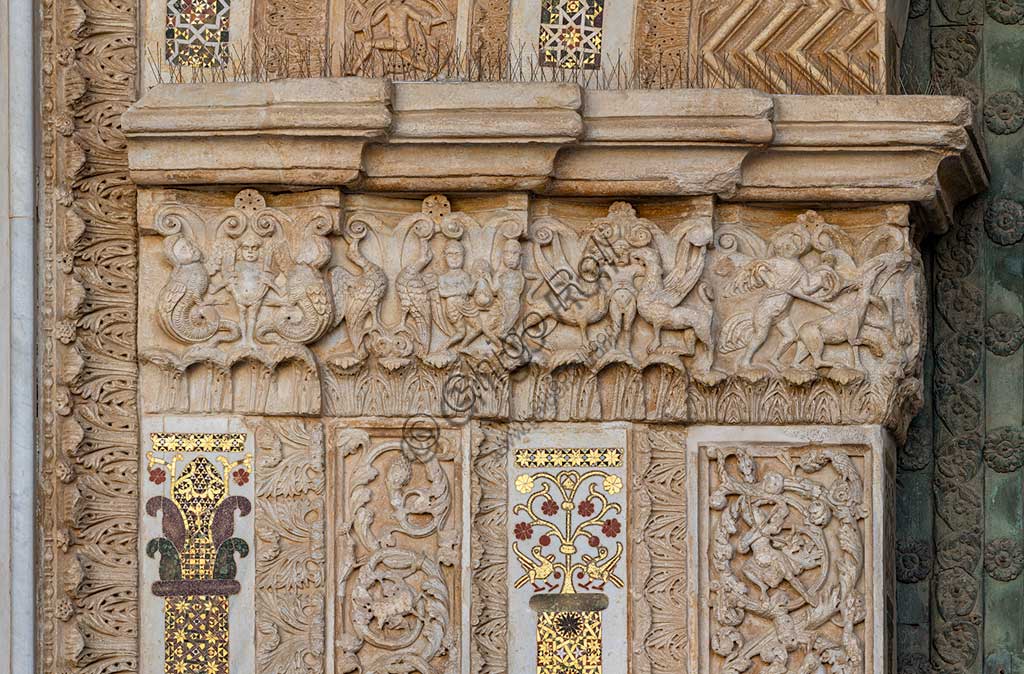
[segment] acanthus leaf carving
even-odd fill
[[[279,420],[255,419],[251,422],[256,440],[256,468],[260,477],[256,485],[256,661],[258,674],[322,674],[325,670],[325,605],[328,595],[326,579],[327,571],[326,452],[324,431],[321,422],[293,419]]]

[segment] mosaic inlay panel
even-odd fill
[[[602,673],[601,652],[602,647],[601,632],[601,614],[597,611],[551,611],[539,613],[537,629],[538,657],[537,674],[563,674],[567,672],[577,672],[581,674],[598,674]]]
[[[594,467],[621,467],[623,463],[623,454],[620,448],[537,448],[533,449],[520,449],[515,452],[516,467],[527,468]]]
[[[625,669],[626,655],[606,646],[626,640],[627,566],[628,547],[626,501],[625,434],[563,427],[550,433],[530,431],[537,446],[512,448],[509,464],[509,562],[510,643],[536,642],[534,646],[511,649],[509,670],[556,674],[571,672],[590,674]]]
[[[541,9],[539,55],[541,65],[569,69],[599,69],[601,65],[601,53],[603,33],[604,0],[542,0]]]
[[[202,67],[224,67],[228,55],[230,0],[168,0],[167,5],[165,39],[165,58],[168,63],[175,66]]]
[[[239,563],[251,563],[252,453],[246,450],[245,433],[150,433],[151,448],[143,458],[144,554],[151,561],[143,565],[143,586],[150,596],[143,602],[151,611],[143,616],[143,632],[149,641],[162,623],[162,645],[154,644],[141,671],[149,673],[178,674],[227,674],[245,669],[233,666],[231,655],[232,599],[243,591],[241,579],[244,574],[247,594],[251,595],[251,573],[239,574]],[[241,641],[252,641],[242,634],[235,637]]]

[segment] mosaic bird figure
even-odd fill
[[[513,585],[518,589],[530,582],[536,591],[546,589],[537,583],[542,581],[548,589],[554,589],[558,586],[546,581],[555,572],[554,555],[541,555],[542,547],[538,545],[531,548],[532,558],[521,552],[518,548],[518,544],[514,543],[512,547],[514,553],[519,560],[525,573]]]
[[[608,581],[620,588],[624,586],[622,579],[615,574],[614,570],[622,556],[624,548],[621,543],[617,543],[616,552],[609,557],[609,550],[604,547],[600,548],[596,557],[585,554],[580,557],[585,564],[584,571],[589,579],[580,585],[586,589],[602,590]]]

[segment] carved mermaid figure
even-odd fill
[[[315,219],[308,224],[299,251],[294,255],[293,263],[285,274],[284,298],[286,307],[272,326],[262,331],[276,334],[287,341],[295,343],[310,343],[323,335],[333,320],[334,310],[332,299],[326,280],[321,270],[331,257],[331,249],[324,234],[330,229],[330,217]]]
[[[157,316],[160,325],[169,335],[182,342],[195,344],[206,342],[214,343],[236,339],[240,334],[237,324],[222,319],[216,309],[205,300],[210,287],[209,273],[204,264],[203,254],[197,245],[183,234],[177,233],[166,238],[164,244],[165,255],[173,267],[167,282],[160,292]]]

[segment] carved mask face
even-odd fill
[[[519,269],[521,262],[521,246],[518,241],[510,240],[504,245],[503,252],[503,263],[505,267],[511,270]]]
[[[453,270],[462,268],[464,260],[464,253],[462,245],[457,242],[453,241],[445,247],[444,256],[448,267]]]

